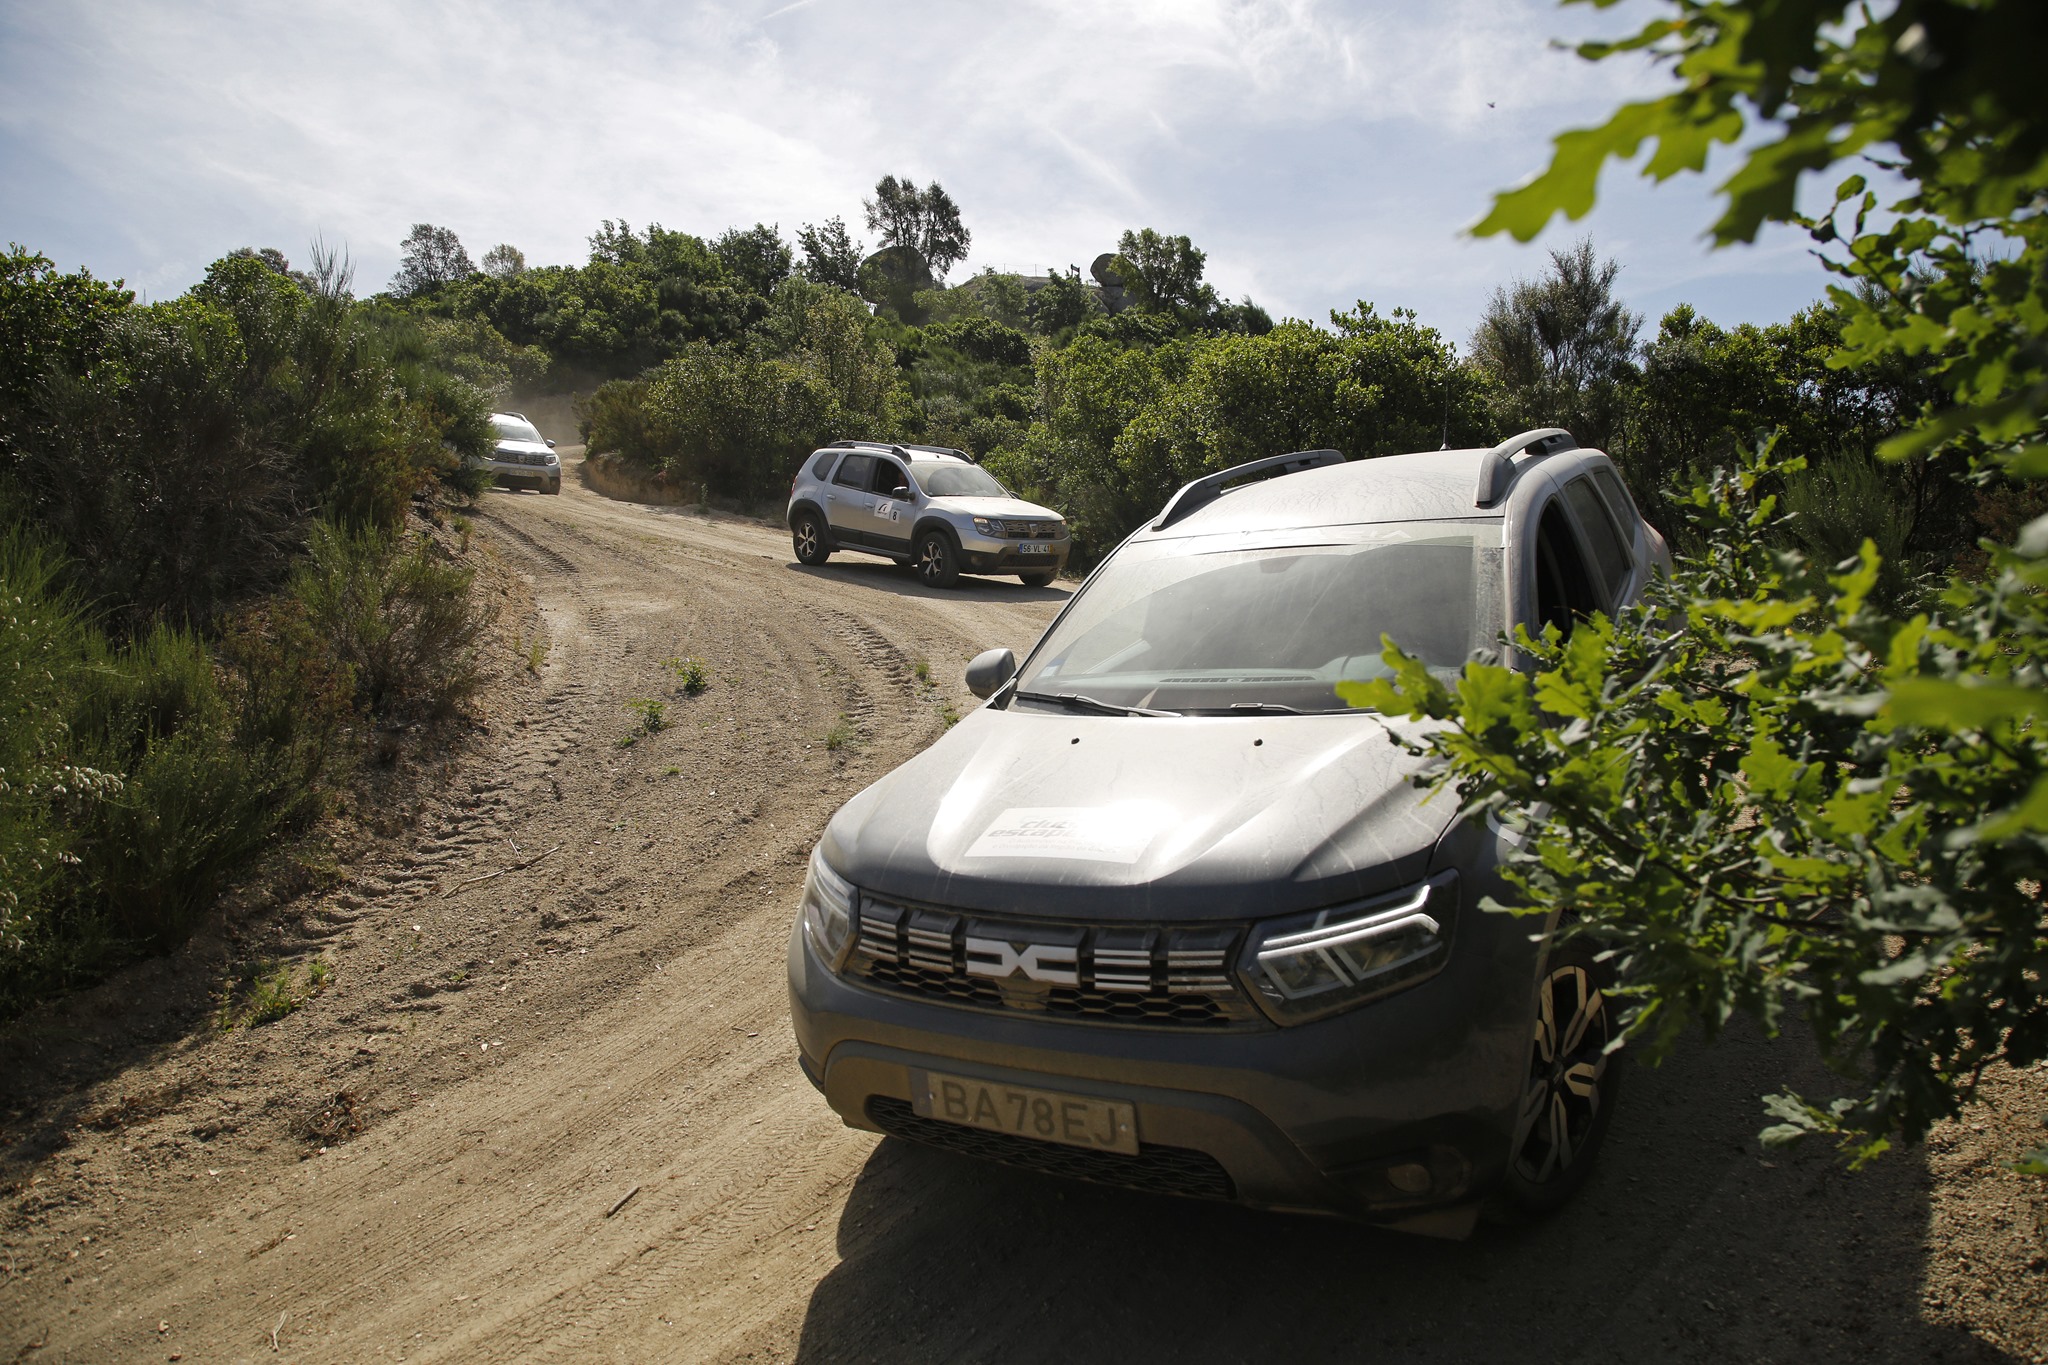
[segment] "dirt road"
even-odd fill
[[[755,523],[606,502],[571,482],[561,497],[492,493],[482,527],[507,570],[504,655],[546,661],[503,669],[472,750],[437,774],[407,825],[347,850],[332,880],[271,910],[285,950],[332,970],[325,989],[281,1021],[224,1033],[207,1025],[206,987],[250,945],[227,935],[21,1022],[0,1061],[0,1360],[799,1360],[803,1361],[1678,1360],[2048,1360],[2040,1193],[1999,1165],[2048,1109],[2048,1072],[2002,1079],[1998,1109],[1853,1177],[1818,1153],[1765,1158],[1754,1095],[1780,1081],[1826,1091],[1797,1048],[1736,1039],[1629,1082],[1600,1172],[1576,1205],[1543,1228],[1449,1244],[1095,1189],[989,1168],[842,1128],[798,1072],[788,1028],[782,956],[807,849],[839,802],[943,732],[964,661],[983,646],[1028,644],[1066,594],[984,579],[941,594],[878,562],[796,567],[783,534]],[[704,661],[712,685],[687,697],[667,659]],[[642,730],[632,699],[662,701],[663,729]]]

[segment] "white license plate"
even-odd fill
[[[1080,1147],[1136,1155],[1138,1147],[1133,1104],[914,1070],[911,1074],[913,1110],[921,1116],[985,1130]]]
[[[1025,542],[1017,546],[1018,553],[1025,554],[1049,554],[1051,549],[1049,544]]]

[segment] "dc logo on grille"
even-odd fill
[[[966,973],[1000,979],[1020,972],[1031,980],[1046,984],[1073,985],[1078,983],[1078,950],[1073,947],[1043,944],[1024,945],[1021,949],[1006,941],[968,936],[964,938]]]

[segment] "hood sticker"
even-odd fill
[[[1172,810],[1162,802],[1134,801],[1099,807],[1015,808],[1004,810],[966,851],[966,857],[1056,858],[1128,864],[1135,863],[1170,820]]]

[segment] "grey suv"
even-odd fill
[[[797,560],[806,565],[822,565],[835,550],[858,550],[913,565],[923,582],[935,587],[952,587],[961,572],[1017,575],[1028,586],[1048,586],[1063,568],[1072,544],[1060,514],[1017,498],[962,452],[951,448],[866,441],[840,441],[809,456],[793,480],[787,516]]]
[[[1548,926],[1479,909],[1485,896],[1509,894],[1498,870],[1515,830],[1457,817],[1457,801],[1415,788],[1416,761],[1390,739],[1411,724],[1345,706],[1335,685],[1384,675],[1383,633],[1449,678],[1473,655],[1502,657],[1511,627],[1572,623],[1632,600],[1670,557],[1604,456],[1549,428],[1492,447],[1347,461],[1330,450],[1274,457],[1189,484],[1094,571],[1023,661],[993,650],[969,665],[968,685],[988,703],[835,813],[814,850],[787,961],[801,1067],[847,1124],[1060,1175],[1283,1210],[1333,1212],[1432,1235],[1463,1236],[1483,1205],[1523,1215],[1555,1207],[1582,1181],[1607,1124],[1618,1079],[1599,965],[1580,943],[1552,944]]]

